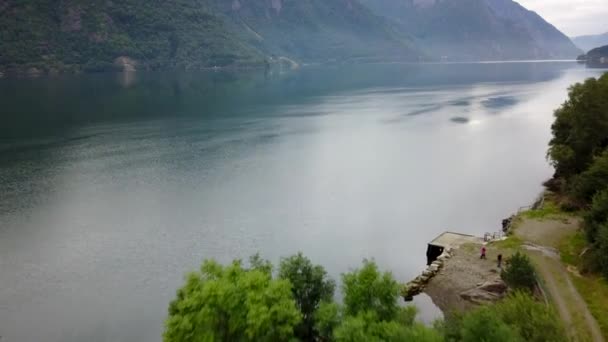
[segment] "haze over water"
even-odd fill
[[[374,258],[383,269],[391,270],[399,281],[408,281],[424,268],[426,243],[447,229],[476,235],[500,230],[500,220],[533,201],[553,172],[545,159],[553,110],[565,100],[568,85],[599,73],[571,63],[500,63],[435,65],[378,65],[306,68],[293,72],[211,73],[66,76],[52,79],[0,80],[3,125],[0,129],[0,335],[4,341],[159,341],[167,308],[186,271],[195,270],[206,257],[224,262],[258,253],[276,263],[282,257],[301,251],[339,280],[339,274],[360,265],[363,258]],[[423,316],[432,317],[432,307],[421,297]]]

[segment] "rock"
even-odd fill
[[[434,261],[431,265],[432,266],[436,266],[440,268],[443,266],[443,262],[438,261]]]
[[[422,275],[423,277],[427,277],[427,279],[434,275],[432,270],[428,269],[424,270],[426,271],[423,271]]]
[[[507,290],[507,286],[503,280],[499,278],[496,278],[498,279],[488,281],[479,286],[478,289],[488,292],[489,292],[501,295],[505,293]]]
[[[419,277],[420,279],[421,284],[424,284],[428,282],[430,278],[430,276],[427,276],[423,275]]]
[[[502,298],[505,294],[507,290],[507,286],[502,279],[498,278],[493,280],[487,281],[479,285],[475,288],[465,291],[460,294],[461,298],[474,303],[479,304],[487,303],[496,301]]]
[[[464,299],[473,303],[479,304],[483,304],[496,301],[502,298],[502,295],[482,290],[478,288],[474,288],[463,292],[459,296]]]
[[[120,56],[114,60],[114,65],[115,65],[120,68],[125,72],[132,72],[136,71],[137,62],[131,58],[127,56]]]
[[[428,270],[434,273],[437,273],[439,269],[439,265],[435,264],[431,264],[431,266],[429,266]]]

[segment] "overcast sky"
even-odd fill
[[[536,12],[567,35],[572,36],[591,34],[596,34],[608,32],[608,0],[515,0],[525,7]]]

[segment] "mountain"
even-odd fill
[[[45,71],[79,70],[100,71],[126,67],[143,69],[166,68],[193,68],[262,65],[273,56],[283,56],[307,62],[323,62],[335,60],[416,60],[420,55],[405,35],[394,32],[386,20],[375,15],[355,0],[123,0],[119,1],[97,0],[0,0],[0,72],[4,69],[29,70],[33,73]]]
[[[588,35],[573,37],[572,40],[576,46],[577,46],[585,52],[586,52],[597,47],[602,47],[600,46],[608,45],[608,31],[607,33],[595,35]]]
[[[574,58],[581,53],[567,37],[537,14],[526,9],[512,0],[403,0],[361,0],[378,14],[390,18],[401,31],[412,35],[420,45],[436,57],[444,57],[450,60],[484,60],[545,59]]]
[[[241,41],[218,16],[210,12],[204,5],[203,1],[193,0],[173,0],[169,1],[131,0],[112,1],[100,0],[36,0],[32,1],[0,0],[0,66],[9,69],[28,69],[32,72],[74,70],[86,70],[95,71],[113,69],[115,61],[133,65],[137,64],[137,68],[198,67],[259,64],[263,62],[264,56],[262,52]]]
[[[286,56],[307,62],[325,62],[335,60],[356,60],[360,61],[381,60],[417,60],[420,54],[406,34],[396,32],[385,19],[375,15],[371,11],[356,0],[213,0],[214,8],[225,16],[232,25],[233,29],[242,33],[241,37],[257,48],[274,55]]]

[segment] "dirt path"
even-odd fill
[[[589,310],[585,302],[576,289],[565,266],[561,262],[555,250],[562,238],[577,231],[580,222],[573,220],[554,220],[546,219],[542,220],[528,219],[524,218],[516,229],[516,235],[532,245],[524,246],[537,268],[544,281],[544,286],[566,326],[571,338],[576,341],[588,341],[603,342],[604,340],[599,326]]]

